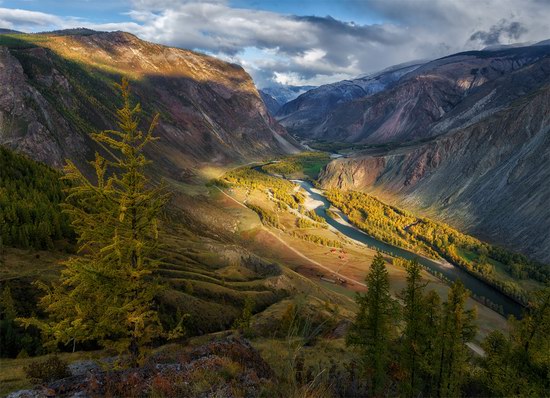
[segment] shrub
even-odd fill
[[[71,376],[67,362],[55,355],[53,355],[42,361],[33,361],[26,367],[24,367],[24,371],[28,379],[37,383],[46,383]]]

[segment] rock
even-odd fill
[[[97,372],[101,371],[101,367],[93,360],[83,360],[81,361],[77,361],[72,363],[68,365],[69,370],[72,376],[81,376],[86,375],[91,372]]]
[[[275,373],[246,339],[230,336],[209,343],[186,352],[182,349],[180,362],[167,363],[159,362],[162,358],[158,356],[151,357],[146,365],[139,368],[111,371],[102,371],[94,361],[78,361],[71,369],[76,375],[50,383],[46,386],[30,390],[22,390],[9,394],[10,398],[78,397],[111,396],[150,396],[152,392],[165,396],[185,396],[218,397],[232,397],[236,387],[247,397],[256,397],[263,384],[271,383]],[[208,383],[204,384],[207,377]]]

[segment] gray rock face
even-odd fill
[[[275,115],[281,107],[283,105],[277,101],[274,97],[267,93],[262,90],[259,90],[259,93],[266,107],[270,113],[271,115]]]
[[[348,158],[336,159],[328,165],[322,176],[323,185],[371,192],[393,203],[416,209],[430,216],[438,218],[487,240],[515,249],[543,262],[550,262],[550,183],[550,77],[550,57],[542,56],[528,64],[524,58],[493,62],[501,68],[497,76],[490,76],[496,69],[483,75],[484,83],[475,84],[478,74],[471,76],[466,97],[431,124],[427,131],[428,139],[386,151],[372,149]],[[423,74],[424,70],[420,69],[415,74]]]

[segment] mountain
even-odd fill
[[[390,90],[348,104],[347,109],[336,108],[326,124],[325,136],[374,144],[397,143],[393,149],[379,145],[345,158],[335,160],[327,166],[322,178],[324,187],[334,186],[368,191],[395,203],[424,211],[484,239],[515,249],[544,262],[550,261],[550,209],[548,205],[550,169],[550,115],[548,111],[550,100],[550,46],[536,46],[498,51],[463,53],[429,63],[419,68]],[[338,120],[342,128],[335,131]]]
[[[322,134],[317,134],[329,113],[337,107],[357,99],[366,97],[382,91],[408,73],[421,66],[418,61],[389,68],[383,71],[352,80],[348,80],[326,85],[310,90],[282,106],[276,116],[279,121],[292,132],[307,138],[315,137],[319,138]]]
[[[15,30],[13,30],[4,28],[0,28],[0,34],[16,34],[23,33]]]
[[[384,90],[377,89],[377,93],[330,107],[321,108],[325,116],[312,119],[301,115],[313,113],[312,107],[298,107],[300,98],[280,109],[277,117],[290,131],[306,138],[313,138],[351,143],[380,144],[409,142],[429,138],[446,131],[456,122],[453,116],[470,108],[466,118],[479,117],[479,108],[473,108],[476,89],[485,84],[546,57],[550,52],[549,46],[531,46],[493,51],[471,51],[457,54],[426,63],[389,84]]]
[[[274,97],[264,91],[260,89],[259,93],[266,107],[270,113],[271,115],[275,115],[281,107],[283,105],[277,101]]]
[[[304,93],[315,88],[315,86],[286,86],[280,85],[278,86],[265,87],[261,89],[261,90],[275,99],[279,104],[283,105],[288,102],[293,100]]]
[[[0,36],[0,143],[18,151],[31,154],[35,159],[57,167],[68,157],[81,164],[92,158],[94,151],[99,150],[89,137],[90,132],[113,127],[114,109],[120,105],[114,85],[124,74],[130,78],[134,97],[144,103],[144,119],[150,120],[154,112],[160,112],[160,123],[155,132],[161,138],[149,154],[162,171],[176,177],[188,174],[190,168],[205,162],[230,163],[297,151],[299,146],[268,113],[251,78],[240,66],[190,51],[149,43],[125,32],[93,33],[88,31],[72,30],[63,35],[61,31],[50,34]]]

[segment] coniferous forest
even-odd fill
[[[73,239],[74,235],[68,216],[62,212],[60,205],[65,197],[64,189],[67,185],[60,179],[61,173],[43,164],[34,161],[25,156],[19,155],[3,147],[0,148],[0,236],[2,245],[23,248],[52,249],[56,241]]]

